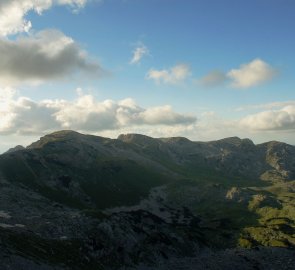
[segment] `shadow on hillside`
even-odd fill
[[[226,248],[235,247],[239,244],[239,240],[244,229],[248,227],[253,227],[260,226],[259,221],[260,216],[249,208],[249,204],[256,192],[245,187],[245,183],[242,184],[243,188],[237,187],[238,182],[230,182],[227,178],[225,182],[223,178],[209,177],[200,181],[199,178],[193,179],[178,180],[169,186],[169,201],[187,207],[199,218],[198,229],[200,231],[204,245],[214,248]]]

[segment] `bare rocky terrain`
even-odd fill
[[[49,269],[224,269],[295,269],[295,147],[284,143],[272,142],[256,145],[248,139],[230,138],[209,142],[194,142],[184,138],[153,138],[137,134],[125,134],[113,139],[80,134],[72,131],[60,131],[43,137],[38,141],[25,148],[19,146],[0,156],[0,269]]]

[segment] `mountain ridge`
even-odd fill
[[[290,259],[290,264],[295,263],[292,250],[295,246],[295,147],[284,143],[272,142],[255,145],[251,140],[234,137],[208,142],[194,142],[182,137],[154,138],[138,134],[122,134],[116,140],[67,130],[49,134],[25,148],[0,155],[0,268],[7,270],[11,265],[7,258],[15,258],[16,262],[25,264],[26,269],[36,269],[34,263],[44,265],[45,269],[117,269],[121,267],[133,269],[166,269],[164,265],[177,269],[179,263],[189,269],[194,269],[192,265],[201,254],[213,268],[215,257],[227,268],[253,269],[254,257],[265,266],[273,259],[266,255],[272,252],[277,261],[279,257]],[[236,251],[250,259],[242,265],[238,258],[231,266],[230,259]],[[62,252],[69,249],[70,253]],[[157,260],[162,266],[156,265]]]

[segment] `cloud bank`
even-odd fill
[[[295,130],[295,105],[290,105],[282,108],[278,110],[271,110],[260,112],[256,114],[249,115],[240,120],[240,125],[245,128],[253,130],[261,131],[266,130],[274,131],[279,130]]]
[[[69,101],[60,99],[54,100],[50,99],[37,102],[25,97],[15,97],[12,89],[6,89],[7,94],[10,98],[0,96],[0,113],[1,117],[0,126],[0,134],[40,134],[49,132],[60,129],[72,129],[87,132],[94,132],[144,126],[167,126],[172,127],[181,126],[183,127],[195,123],[197,119],[193,116],[176,113],[169,105],[149,108],[143,108],[137,105],[133,99],[125,99],[117,102],[112,100],[98,101],[91,95],[80,95],[75,101]]]
[[[274,110],[262,111],[255,114],[250,114],[235,120],[223,118],[219,113],[210,111],[200,114],[198,119],[194,116],[175,112],[170,105],[145,108],[138,105],[134,100],[129,98],[117,101],[111,100],[98,101],[93,95],[84,94],[78,90],[78,96],[75,100],[53,99],[35,101],[29,98],[18,96],[17,91],[11,88],[0,89],[0,136],[4,137],[18,136],[22,141],[27,142],[26,136],[38,136],[62,129],[72,129],[86,133],[97,134],[108,137],[115,137],[122,133],[141,133],[156,137],[185,136],[194,140],[212,140],[232,136],[249,137],[260,142],[276,139],[287,141],[294,144],[295,118],[295,105],[290,105]]]

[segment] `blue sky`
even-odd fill
[[[164,136],[186,136],[193,140],[210,140],[230,136],[249,137],[257,143],[272,140],[281,140],[295,145],[295,116],[294,76],[295,68],[295,22],[294,18],[295,4],[293,0],[205,0],[67,0],[25,0],[2,0],[0,4],[0,55],[3,62],[0,67],[0,134],[2,142],[0,151],[17,144],[26,144],[48,132],[60,129],[73,129],[83,132],[112,137],[129,132],[144,133],[155,137]]]

